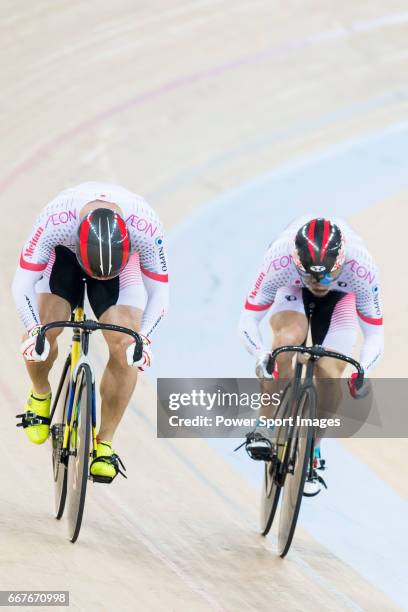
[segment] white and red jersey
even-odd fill
[[[117,185],[99,182],[87,182],[61,192],[50,203],[45,206],[38,217],[21,253],[20,262],[13,281],[13,293],[19,315],[27,329],[40,323],[35,287],[55,257],[55,247],[63,245],[75,253],[81,210],[88,202],[99,200],[118,205],[123,214],[130,238],[130,260],[138,259],[144,287],[147,294],[147,302],[143,317],[141,332],[148,337],[163,316],[168,304],[168,273],[162,226],[158,216],[143,198]],[[125,276],[130,274],[126,267],[121,274]]]
[[[339,226],[345,241],[346,259],[340,276],[330,285],[328,289],[354,294],[357,314],[364,337],[364,344],[360,358],[362,366],[367,371],[376,363],[383,351],[384,339],[380,284],[377,268],[362,239],[341,219],[331,218],[332,222]],[[293,260],[295,245],[295,236],[298,230],[313,217],[306,216],[295,220],[282,232],[281,236],[268,247],[261,266],[246,300],[239,326],[239,334],[248,351],[257,356],[271,349],[263,344],[259,329],[260,323],[274,302],[277,291],[282,287],[293,288],[300,288],[304,285]]]

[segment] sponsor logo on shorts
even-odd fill
[[[348,284],[347,283],[343,281],[340,281],[336,284],[338,284],[338,286],[343,288],[347,287]]]
[[[287,301],[296,301],[297,299],[297,297],[293,295],[286,295],[285,298]]]

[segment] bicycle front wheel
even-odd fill
[[[291,545],[297,522],[302,499],[304,486],[311,456],[314,428],[308,421],[315,417],[317,399],[315,389],[312,385],[304,388],[300,396],[297,413],[297,419],[302,419],[302,424],[296,426],[293,432],[293,436],[290,442],[288,467],[283,492],[280,516],[278,539],[278,554],[283,558],[287,553]]]
[[[54,421],[50,428],[52,448],[52,460],[54,487],[54,514],[57,519],[61,519],[65,507],[67,488],[67,462],[62,453],[64,433],[66,425],[70,386],[70,355],[66,360],[52,409],[52,420]]]
[[[273,440],[273,455],[271,461],[265,462],[264,480],[262,488],[261,501],[260,523],[262,535],[266,536],[270,531],[277,509],[282,487],[277,480],[277,474],[284,454],[284,450],[288,435],[288,426],[283,424],[275,428],[276,433]],[[275,419],[286,419],[290,414],[291,401],[293,393],[291,383],[289,383],[285,389],[281,402],[275,415]]]
[[[88,478],[91,441],[91,425],[93,390],[91,369],[88,364],[82,364],[79,369],[77,377],[73,407],[73,415],[71,421],[68,467],[68,532],[69,538],[73,543],[77,540],[81,526],[84,510]]]

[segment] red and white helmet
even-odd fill
[[[298,231],[295,238],[295,250],[293,256],[294,262],[299,271],[312,276],[319,282],[333,274],[339,272],[343,266],[345,261],[345,247],[344,238],[339,227],[327,219],[321,218],[315,218],[310,221],[301,227]]]
[[[97,208],[88,214],[82,221],[79,227],[76,248],[76,256],[85,273],[94,278],[107,279],[118,276],[128,262],[131,246],[130,239],[125,221],[119,214],[109,208]]]

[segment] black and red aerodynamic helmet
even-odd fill
[[[103,208],[97,208],[88,214],[82,221],[79,227],[76,249],[76,256],[83,270],[91,277],[102,279],[108,279],[118,276],[128,262],[130,251],[130,239],[125,221],[120,215],[111,209]]]
[[[294,262],[300,272],[313,276],[317,280],[321,282],[340,272],[345,260],[345,256],[344,239],[340,228],[329,220],[324,218],[316,218],[311,220],[300,228],[297,233],[295,239],[295,243]]]

